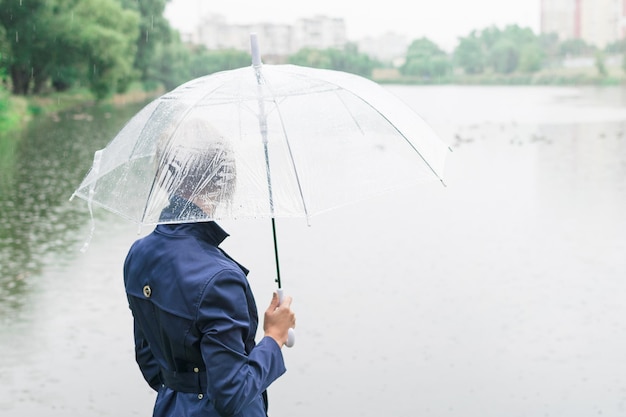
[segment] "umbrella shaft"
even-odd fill
[[[272,222],[272,227],[274,246],[275,257],[276,271],[277,274],[275,282],[276,280],[278,287],[278,289],[282,289],[281,280],[278,250],[277,237],[275,221],[275,219],[273,216],[271,220]]]

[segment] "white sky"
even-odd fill
[[[174,27],[184,32],[195,25],[199,16],[214,13],[223,15],[228,23],[243,24],[267,22],[291,24],[299,18],[311,17],[319,14],[345,20],[349,40],[356,41],[369,35],[374,36],[390,31],[406,36],[411,40],[425,36],[432,40],[445,49],[450,49],[456,46],[458,36],[466,36],[473,29],[483,29],[492,25],[502,28],[509,24],[517,24],[523,27],[529,27],[539,34],[540,12],[540,0],[347,0],[312,0],[299,2],[294,0],[226,0],[220,2],[207,0],[171,0],[166,9],[165,15]]]

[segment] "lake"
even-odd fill
[[[309,227],[304,220],[277,220],[283,284],[293,298],[298,320],[297,345],[284,351],[288,372],[270,388],[270,415],[327,416],[577,417],[626,415],[626,136],[626,89],[582,87],[389,86],[390,90],[418,111],[451,147],[444,186],[436,182],[315,216]],[[95,228],[85,252],[80,250],[90,237],[91,222],[83,201],[67,201],[91,164],[93,152],[107,143],[140,106],[132,104],[121,108],[87,108],[34,120],[18,143],[0,142],[0,213],[0,414],[10,416],[150,416],[154,395],[143,381],[134,360],[131,317],[122,286],[122,263],[130,243],[150,230],[141,229],[100,210],[95,210]],[[275,285],[270,220],[220,222],[231,235],[222,246],[252,271],[249,278],[261,312],[266,308]]]

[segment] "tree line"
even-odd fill
[[[235,50],[211,51],[202,46],[185,45],[164,16],[167,0],[0,0],[0,76],[6,89],[17,95],[39,94],[50,91],[62,91],[77,87],[88,87],[98,99],[114,93],[126,91],[131,83],[139,81],[148,89],[160,86],[170,89],[190,79],[218,71],[250,65],[248,52]],[[595,54],[599,72],[603,71],[603,54],[625,51],[626,44],[619,42],[601,50],[578,40],[561,41],[554,35],[535,35],[530,29],[512,25],[502,29],[493,27],[471,33],[459,39],[458,45],[452,53],[445,52],[429,38],[415,39],[408,48],[404,62],[399,68],[401,75],[421,80],[444,79],[456,73],[468,75],[491,74],[532,73],[552,65],[565,57]],[[374,69],[389,66],[360,52],[355,44],[348,44],[341,50],[331,48],[324,50],[304,49],[286,58],[286,62],[314,67],[335,69],[370,77]]]
[[[535,73],[547,68],[559,67],[566,58],[591,57],[594,61],[599,75],[607,75],[605,60],[607,54],[623,54],[626,50],[626,41],[615,42],[603,48],[599,48],[580,39],[572,39],[560,40],[556,34],[543,34],[537,35],[529,28],[524,28],[517,25],[509,25],[502,29],[494,26],[479,31],[475,30],[464,37],[460,37],[458,44],[451,54],[446,53],[428,38],[415,39],[409,46],[405,62],[400,69],[403,75],[426,78],[445,78],[456,72],[466,75],[499,74],[505,75],[514,73],[529,74]],[[622,64],[622,69],[626,71],[626,59]]]
[[[75,87],[88,87],[98,99],[117,92],[124,92],[132,82],[139,81],[149,88],[160,84],[169,89],[187,80],[213,71],[247,65],[250,61],[248,53],[233,51],[217,52],[198,47],[191,48],[183,44],[177,31],[173,29],[163,15],[168,0],[0,0],[0,72],[4,85],[17,95],[40,94],[47,91],[63,91]]]

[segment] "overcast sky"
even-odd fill
[[[411,40],[425,36],[446,49],[454,48],[459,36],[466,36],[472,29],[483,29],[492,25],[502,28],[509,24],[517,24],[523,27],[529,27],[538,33],[540,20],[540,0],[379,0],[375,1],[337,0],[316,0],[299,2],[292,0],[226,0],[222,2],[202,0],[171,0],[166,9],[166,16],[174,27],[182,31],[195,25],[199,15],[214,13],[223,15],[227,22],[240,24],[265,22],[290,24],[299,18],[311,17],[319,14],[344,19],[346,24],[348,39],[355,41],[371,35],[376,36],[390,31],[407,36]]]

